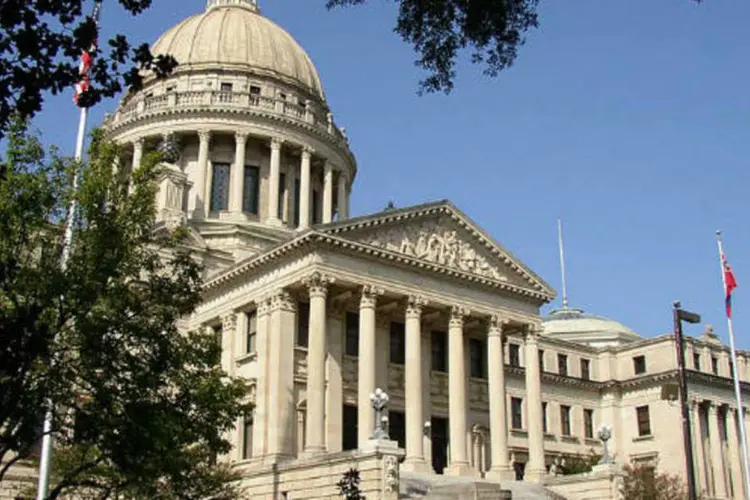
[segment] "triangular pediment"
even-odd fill
[[[387,211],[334,224],[320,229],[324,232],[359,243],[410,257],[416,262],[428,263],[440,268],[536,292],[549,300],[554,297],[554,290],[461,212],[448,202],[438,203]]]

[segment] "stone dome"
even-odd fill
[[[178,71],[212,69],[248,71],[277,78],[300,86],[320,99],[325,100],[320,78],[309,56],[289,33],[270,20],[262,16],[254,0],[209,0],[206,11],[188,18],[166,31],[153,45],[151,49],[154,54],[170,54],[179,62]]]
[[[551,311],[547,316],[542,318],[543,335],[560,339],[587,344],[596,347],[602,347],[622,344],[642,339],[641,337],[626,326],[614,320],[592,314],[587,313],[580,309],[568,307]]]

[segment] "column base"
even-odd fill
[[[424,458],[414,457],[407,457],[400,467],[402,471],[417,473],[422,474],[433,474],[434,472],[431,466],[426,462]]]
[[[509,465],[504,467],[492,468],[485,474],[486,479],[497,481],[507,481],[515,479],[515,473]]]
[[[271,226],[281,227],[285,224],[279,218],[275,217],[267,217],[264,223]]]
[[[300,458],[304,459],[308,459],[317,458],[327,453],[325,446],[310,446],[304,450],[301,454]]]
[[[444,475],[449,476],[472,477],[478,477],[479,473],[472,467],[470,466],[468,462],[464,462],[460,463],[454,463],[448,466],[444,471]]]
[[[263,463],[266,465],[271,465],[289,461],[294,457],[286,454],[272,453],[274,454],[268,454],[263,457]]]
[[[546,470],[543,468],[531,468],[524,471],[524,481],[528,482],[541,483],[547,474]]]

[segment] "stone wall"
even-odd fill
[[[589,473],[566,476],[559,476],[545,481],[545,485],[548,489],[569,499],[584,500],[622,500],[621,490],[624,474],[621,467],[614,465],[603,465],[595,466],[593,471]]]
[[[23,498],[33,498],[28,496],[24,496],[24,492],[28,491],[36,486],[36,471],[34,468],[22,465],[13,465],[5,475],[2,482],[0,482],[0,500],[13,500]]]

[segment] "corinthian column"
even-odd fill
[[[269,410],[269,336],[268,332],[270,307],[270,299],[264,298],[257,302],[257,326],[256,343],[257,363],[256,386],[256,404],[254,413],[253,432],[253,449],[252,453],[253,459],[258,459],[267,453],[267,433]]]
[[[719,422],[718,405],[712,401],[708,407],[709,438],[711,451],[711,459],[714,481],[714,497],[721,498],[727,498],[727,493],[726,482],[723,461]]]
[[[533,482],[541,482],[546,472],[544,457],[543,436],[543,423],[541,393],[541,380],[538,339],[539,333],[535,326],[528,327],[525,338],[525,352],[526,356],[525,375],[525,381],[527,397],[527,423],[529,458],[525,468],[524,479]]]
[[[464,340],[464,320],[471,313],[468,309],[458,306],[453,306],[449,325],[449,412],[450,446],[451,457],[449,466],[445,471],[445,475],[462,476],[470,476],[475,474],[470,466],[467,457],[467,420],[466,415],[467,411],[466,376]]]
[[[311,187],[311,161],[312,149],[306,146],[302,149],[301,160],[300,185],[300,219],[299,229],[305,229],[309,228],[311,220],[311,205],[310,201]]]
[[[140,166],[142,159],[144,149],[144,145],[145,141],[144,138],[137,138],[133,143],[133,154],[131,168],[131,175],[136,172],[136,171]]]
[[[272,224],[280,224],[279,212],[280,160],[280,152],[283,141],[278,138],[273,138],[270,143],[271,147],[268,196],[268,222]]]
[[[207,193],[207,188],[208,162],[210,139],[211,138],[210,131],[206,130],[198,130],[199,141],[198,164],[194,189],[196,194],[193,218],[200,218],[205,217],[208,212],[208,203],[209,193]]]
[[[382,295],[383,291],[376,287],[368,285],[363,287],[361,296],[359,312],[359,340],[358,363],[358,447],[361,449],[369,439],[374,430],[374,411],[370,402],[370,395],[375,391],[376,369],[375,359],[376,347],[376,338],[375,334],[376,322],[375,309],[378,295]]]
[[[490,412],[491,467],[486,476],[498,480],[513,480],[514,475],[509,463],[506,406],[506,391],[504,361],[503,351],[505,340],[503,333],[503,328],[508,322],[504,320],[494,314],[489,320],[487,349],[488,359],[488,389]]]
[[[328,162],[326,162],[324,168],[324,179],[323,204],[322,223],[329,223],[332,221],[333,213],[333,173],[334,175],[333,166]]]
[[[271,310],[269,334],[269,363],[268,370],[269,374],[268,403],[268,463],[275,463],[294,455],[295,444],[293,440],[295,411],[294,410],[294,338],[289,333],[294,331],[296,308],[296,304],[289,293],[284,290],[279,290],[271,297]]]
[[[344,172],[340,171],[338,178],[338,192],[337,196],[338,200],[338,220],[343,220],[348,218],[349,216],[348,198],[347,191],[347,178]]]
[[[248,134],[244,132],[235,132],[235,159],[233,168],[231,170],[230,189],[229,211],[235,214],[242,214],[243,210],[243,192],[246,145]]]
[[[421,337],[421,317],[422,309],[427,301],[423,297],[415,296],[409,296],[405,318],[405,388],[406,424],[406,458],[403,466],[405,470],[426,473],[430,471],[424,457],[423,426],[424,419],[423,408],[423,398],[424,390],[422,376]]]
[[[306,427],[307,445],[305,450],[310,455],[325,452],[325,374],[327,349],[326,348],[326,299],[328,286],[333,280],[327,276],[316,272],[307,279],[306,283],[309,289],[309,322],[307,368],[307,414]]]

